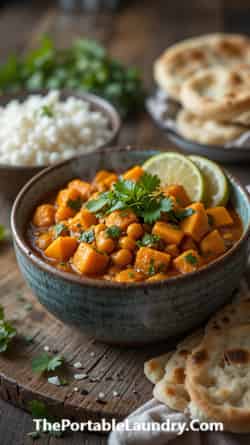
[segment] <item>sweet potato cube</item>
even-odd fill
[[[95,183],[101,183],[107,179],[112,173],[106,170],[100,170],[96,175],[93,181]]]
[[[76,190],[81,196],[83,200],[87,200],[89,198],[91,191],[91,184],[88,183],[79,179],[74,179],[76,180],[72,180],[68,185],[68,188]]]
[[[153,275],[159,272],[165,272],[168,268],[171,258],[169,254],[162,252],[156,250],[151,248],[145,247],[141,247],[138,251],[136,257],[135,266],[137,270],[142,272],[147,275]]]
[[[54,224],[55,220],[55,209],[53,205],[49,204],[44,204],[37,207],[33,219],[33,224],[38,227],[48,227]]]
[[[78,232],[84,230],[86,230],[93,225],[97,224],[97,217],[86,208],[83,208],[70,220],[69,225],[70,230]]]
[[[141,281],[144,279],[144,275],[142,273],[137,271],[132,268],[129,268],[119,272],[115,275],[115,281],[120,282],[136,282]]]
[[[74,201],[82,197],[79,191],[73,188],[69,188],[67,189],[62,189],[58,194],[56,198],[56,204],[59,206],[66,206],[69,200]]]
[[[78,248],[73,257],[72,262],[76,270],[80,274],[93,275],[97,275],[103,273],[107,267],[109,262],[109,257],[105,254],[97,251],[90,245],[86,243],[81,243]]]
[[[55,214],[55,219],[56,223],[66,220],[71,217],[74,216],[75,212],[74,210],[69,207],[65,205],[62,205],[58,207]]]
[[[144,171],[142,167],[137,165],[130,169],[122,175],[125,180],[129,180],[137,182],[144,173]]]
[[[178,245],[181,241],[184,235],[184,234],[183,230],[179,227],[169,223],[159,221],[155,223],[155,224],[152,231],[153,234],[158,236],[166,242],[166,243]]]
[[[50,244],[45,251],[45,255],[58,261],[62,262],[66,261],[72,256],[75,251],[77,247],[77,240],[74,238],[69,236],[65,236],[65,237],[60,236]]]
[[[201,257],[199,255],[197,251],[191,249],[187,251],[186,251],[173,260],[173,263],[176,269],[183,274],[197,270],[201,265],[202,263]]]
[[[118,210],[111,213],[106,217],[105,222],[108,227],[114,225],[119,227],[122,231],[126,230],[128,226],[132,223],[137,222],[137,218],[135,214],[135,213],[130,210]]]
[[[203,204],[198,202],[186,207],[193,209],[195,213],[194,213],[190,216],[184,219],[181,224],[182,229],[185,234],[191,236],[195,241],[199,242],[209,230],[208,215],[207,217],[206,211]]]
[[[232,225],[234,222],[230,214],[225,207],[219,206],[221,207],[216,207],[207,209],[207,215],[209,215],[209,217],[212,227],[218,227]]]
[[[216,256],[221,254],[225,252],[225,244],[223,239],[218,230],[215,230],[210,233],[201,241],[200,246],[201,252],[206,255]]]
[[[178,204],[183,207],[184,207],[188,206],[191,202],[183,186],[178,184],[176,185],[171,185],[167,186],[164,190],[164,194],[168,196],[172,196],[176,199]]]

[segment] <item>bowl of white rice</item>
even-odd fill
[[[44,168],[57,163],[77,156],[84,153],[89,153],[113,144],[117,139],[121,124],[120,118],[118,113],[110,103],[94,95],[86,93],[77,94],[65,91],[40,91],[32,93],[22,93],[14,95],[0,95],[0,190],[5,199],[13,200],[22,186],[35,174]]]

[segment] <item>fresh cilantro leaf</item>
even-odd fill
[[[5,63],[0,65],[0,90],[7,92],[23,89],[32,90],[42,88],[55,89],[73,89],[81,91],[88,91],[99,95],[110,101],[117,107],[123,116],[127,115],[131,112],[142,110],[144,105],[145,93],[142,82],[142,77],[138,70],[133,67],[126,67],[118,61],[110,57],[105,49],[96,42],[92,40],[83,39],[74,41],[72,45],[65,49],[57,49],[51,39],[45,36],[37,48],[18,57],[11,55]],[[49,110],[48,115],[52,115]]]
[[[67,231],[68,230],[66,225],[62,223],[59,223],[54,226],[54,230],[56,238],[60,236],[63,232],[63,231]]]
[[[67,202],[67,207],[69,207],[74,210],[77,211],[81,210],[82,204],[83,203],[81,198],[79,196],[78,198],[74,200],[70,199]]]
[[[59,355],[53,357],[46,353],[44,353],[39,356],[33,359],[32,364],[32,371],[36,373],[42,373],[46,371],[53,371],[62,365],[64,361],[63,357]]]
[[[88,201],[87,208],[94,213],[98,213],[103,215],[108,214],[116,210],[132,210],[138,217],[143,219],[147,223],[152,223],[159,219],[162,212],[169,212],[173,207],[172,199],[164,196],[160,189],[160,180],[156,175],[152,175],[148,173],[144,173],[140,179],[136,182],[120,178],[119,181],[114,184],[112,189],[108,192],[101,193],[96,200]]]
[[[91,229],[81,233],[79,237],[79,240],[80,242],[91,243],[95,240],[95,233],[93,229]]]
[[[114,239],[119,238],[121,234],[121,230],[118,226],[114,225],[109,227],[108,227],[105,232],[108,238],[112,238]]]
[[[95,213],[101,212],[104,208],[110,204],[109,196],[109,192],[104,192],[96,199],[87,202],[86,206],[90,212]]]
[[[194,214],[195,212],[195,210],[191,208],[187,208],[189,209],[185,209],[179,210],[180,209],[172,210],[168,213],[168,222],[178,225],[181,222],[186,218]]]
[[[192,253],[188,253],[190,254],[185,255],[185,259],[188,263],[192,265],[196,265],[198,262],[198,260],[196,256],[195,257]]]
[[[45,105],[42,107],[41,114],[43,116],[45,116],[50,118],[54,117],[54,114],[52,108],[47,105]]]
[[[142,239],[137,241],[137,245],[140,247],[154,247],[158,245],[161,239],[158,235],[157,235],[147,233],[145,233]]]
[[[58,422],[58,419],[54,417],[49,414],[48,409],[44,402],[36,400],[32,400],[29,404],[28,407],[30,411],[33,418],[36,419],[45,419],[51,423],[54,424],[52,423]],[[36,439],[40,437],[41,433],[45,432],[49,434],[50,436],[61,437],[63,436],[63,431],[56,431],[52,429],[51,431],[44,431],[42,430],[37,432],[31,433],[29,433],[29,436]],[[36,435],[38,434],[39,436]]]
[[[153,258],[150,259],[150,264],[148,270],[148,275],[151,276],[155,274],[156,273],[155,268],[155,262]]]
[[[5,320],[4,314],[4,310],[2,306],[0,306],[0,352],[5,352],[8,348],[9,345],[12,340],[16,335],[16,329],[12,327],[12,325],[6,321]]]

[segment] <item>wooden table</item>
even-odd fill
[[[10,51],[20,52],[36,43],[40,34],[49,33],[54,39],[57,45],[62,47],[70,43],[75,37],[86,36],[100,40],[109,50],[111,54],[118,57],[127,63],[139,65],[148,88],[152,88],[152,62],[167,45],[185,37],[225,29],[223,9],[218,6],[218,2],[205,2],[193,1],[193,6],[188,2],[177,0],[173,2],[162,0],[154,2],[150,0],[128,2],[128,6],[116,14],[85,15],[87,14],[67,15],[55,7],[55,1],[43,0],[36,0],[32,4],[28,2],[23,5],[12,4],[0,10],[0,54],[3,61]],[[32,430],[32,421],[30,416],[4,402],[0,401],[0,445],[14,445],[28,444],[32,442],[26,433]],[[145,114],[125,124],[121,134],[120,143],[124,144],[160,146],[167,147],[169,143],[162,133],[155,127],[148,116]],[[92,434],[81,434],[76,433],[59,440],[46,435],[36,442],[40,445],[69,444],[76,445],[85,443],[94,444],[106,443],[106,438]],[[250,183],[249,165],[229,167],[239,175],[245,184]],[[0,212],[0,221],[4,217]]]

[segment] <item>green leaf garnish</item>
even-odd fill
[[[67,202],[67,207],[68,207],[76,211],[79,211],[81,209],[83,202],[81,198],[79,196],[77,199],[73,200],[69,199]]]
[[[195,212],[195,210],[191,208],[186,208],[188,209],[180,209],[182,210],[177,209],[170,211],[168,215],[168,222],[178,225],[181,222],[186,218],[193,215]]]
[[[195,257],[192,253],[188,253],[190,254],[185,255],[185,259],[189,264],[194,265],[198,264],[198,260],[196,256]]]
[[[41,114],[43,116],[45,116],[50,118],[54,117],[54,114],[52,108],[47,105],[45,105],[42,107]]]
[[[80,242],[91,243],[95,240],[95,233],[93,229],[91,229],[81,233],[79,237],[79,240]]]
[[[131,210],[139,217],[143,219],[145,223],[152,223],[160,218],[162,212],[170,212],[173,208],[174,204],[171,198],[164,196],[160,189],[160,178],[156,175],[152,175],[148,173],[144,173],[142,177],[136,182],[120,178],[118,182],[115,183],[110,191],[101,193],[97,199],[89,201],[86,206],[91,212],[105,215],[117,210]]]
[[[118,226],[114,225],[109,227],[108,227],[105,232],[108,238],[112,238],[115,239],[119,238],[121,234],[121,230]]]
[[[141,240],[138,240],[136,244],[140,247],[154,247],[158,246],[160,241],[161,241],[161,238],[157,235],[146,233]]]
[[[50,355],[46,353],[42,353],[41,355],[37,357],[32,360],[32,371],[36,373],[42,373],[46,371],[53,371],[58,368],[62,365],[64,361],[63,357],[59,355],[55,356],[50,356]]]
[[[54,417],[49,414],[48,409],[44,402],[36,400],[33,400],[29,402],[28,407],[31,413],[33,419],[45,419],[51,423],[53,424],[54,423],[58,421],[58,419]],[[28,433],[29,436],[36,439],[40,437],[41,433],[45,432],[52,436],[61,437],[62,437],[63,433],[63,431],[56,431],[52,429],[51,431],[42,431],[44,430]]]
[[[11,55],[6,62],[0,66],[0,91],[11,92],[24,89],[28,90],[32,90],[44,88],[53,89],[67,89],[92,92],[105,98],[116,106],[124,117],[131,112],[138,111],[143,108],[145,95],[141,76],[135,68],[131,67],[127,68],[122,64],[108,55],[106,50],[95,41],[85,39],[77,40],[69,47],[65,49],[57,49],[51,39],[44,37],[38,47],[19,57]],[[45,115],[51,117],[51,110],[45,110]]]
[[[55,237],[57,238],[58,237],[64,232],[62,231],[68,230],[66,225],[62,223],[59,223],[55,225],[54,228]]]
[[[8,348],[9,345],[12,340],[16,335],[16,329],[12,327],[12,326],[9,322],[5,321],[4,312],[4,310],[2,306],[0,306],[0,352],[5,352]]]
[[[148,274],[149,276],[153,276],[156,273],[155,268],[155,262],[153,258],[151,258],[150,261],[149,269],[148,270]]]

